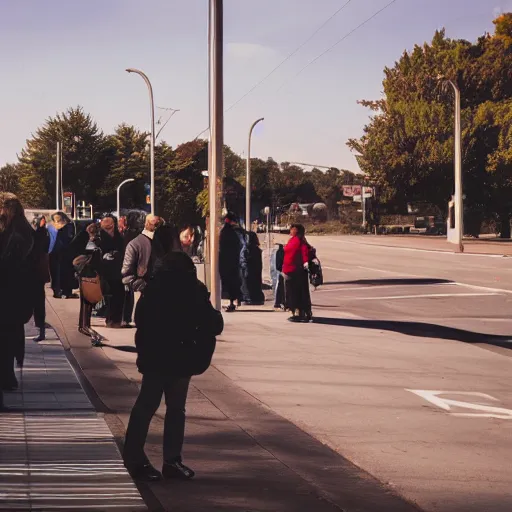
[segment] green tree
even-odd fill
[[[464,191],[466,211],[466,226],[470,232],[478,233],[480,223],[484,217],[495,217],[502,222],[502,236],[508,235],[511,206],[505,199],[509,185],[503,175],[494,171],[493,164],[498,147],[500,141],[506,141],[506,103],[512,96],[512,40],[509,34],[510,16],[506,15],[495,21],[497,29],[495,36],[485,35],[473,44],[463,40],[452,40],[446,37],[444,30],[436,32],[430,44],[415,47],[412,52],[405,52],[393,67],[384,69],[384,99],[375,102],[363,101],[362,105],[373,110],[374,114],[361,138],[348,140],[349,147],[359,155],[360,166],[370,181],[379,186],[382,198],[392,210],[404,211],[408,202],[417,201],[429,202],[446,211],[447,202],[453,192],[453,90],[444,86],[440,76],[456,82],[461,91],[462,102]],[[485,103],[487,116],[481,109]],[[490,112],[501,113],[491,117]]]
[[[20,178],[20,173],[19,166],[14,164],[7,164],[0,168],[0,191],[5,192],[10,192],[15,194],[19,194]]]
[[[49,118],[27,142],[19,157],[20,175],[20,195],[26,206],[50,208],[55,205],[55,177],[56,147],[57,141],[63,144],[63,189],[75,192],[77,199],[95,203],[97,199],[99,190],[108,172],[108,165],[105,159],[105,138],[90,115],[85,113],[81,107],[69,109],[64,113]]]

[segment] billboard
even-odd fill
[[[362,188],[364,188],[360,185],[342,185],[343,197],[350,197],[361,196]],[[365,198],[372,197],[373,193],[373,187],[364,187]]]

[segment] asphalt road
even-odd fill
[[[508,258],[423,251],[368,245],[363,237],[311,237],[309,241],[316,247],[324,269],[326,284],[313,294],[315,324],[305,325],[288,324],[284,315],[242,310],[227,317],[227,328],[220,341],[214,363],[218,369],[262,403],[305,430],[425,510],[443,512],[503,512],[512,510],[512,387],[510,383],[512,334],[511,307],[512,293],[512,261]]]

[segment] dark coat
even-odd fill
[[[34,232],[28,224],[17,230],[10,229],[0,234],[0,325],[23,325],[29,321],[33,313],[36,282],[36,267],[33,253],[34,241]]]
[[[249,232],[248,236],[249,240],[248,248],[247,271],[247,285],[250,301],[257,304],[265,302],[265,297],[263,291],[262,276],[263,266],[262,251],[260,247],[257,234],[253,232]]]
[[[37,275],[38,280],[43,283],[46,283],[50,281],[49,265],[49,256],[50,236],[46,227],[37,226],[34,235],[34,240],[33,257],[35,262]]]
[[[241,298],[241,287],[240,260],[241,246],[240,239],[234,227],[226,222],[220,233],[219,250],[219,267],[222,284],[222,291],[229,299],[236,300]]]
[[[153,276],[147,285],[137,305],[135,315],[136,330],[135,341],[138,355],[137,365],[140,372],[175,377],[190,376],[204,372],[209,366],[215,347],[215,337],[223,331],[222,315],[212,307],[206,287],[197,279],[194,264],[184,253],[173,253],[173,262],[169,265],[158,265]]]
[[[122,281],[121,272],[123,260],[124,243],[122,237],[116,229],[114,236],[111,236],[103,230],[100,230],[99,247],[103,255],[102,274],[106,281]]]

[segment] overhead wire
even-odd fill
[[[289,54],[276,66],[266,75],[260,80],[243,95],[225,110],[225,114],[234,108],[269,78],[287,62],[293,57],[305,46],[332,20],[350,4],[354,0],[346,0],[344,4],[340,7],[325,21],[302,43]],[[202,135],[210,129],[208,127],[195,137],[196,140]]]
[[[289,81],[293,80],[303,73],[306,69],[316,62],[340,44],[354,33],[376,17],[381,13],[388,8],[398,0],[392,0],[387,4],[346,34],[342,37],[335,43],[321,53],[307,64],[295,75],[291,78],[287,80],[279,87],[278,91],[280,91]]]

